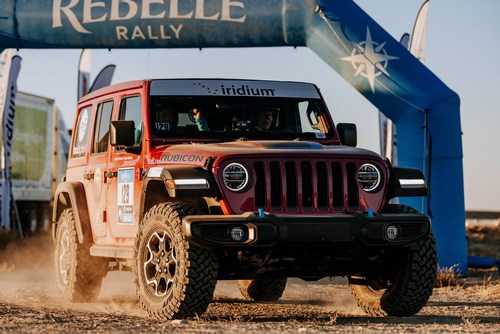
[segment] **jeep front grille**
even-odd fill
[[[270,212],[311,212],[316,211],[333,212],[354,211],[358,210],[359,202],[358,185],[356,179],[357,168],[354,162],[343,163],[336,161],[322,161],[307,159],[309,160],[285,161],[264,161],[254,162],[253,166],[255,174],[254,200],[255,208],[262,208]],[[347,178],[344,184],[344,174]]]

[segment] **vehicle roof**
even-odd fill
[[[149,80],[136,80],[132,81],[129,81],[121,83],[115,84],[99,89],[84,96],[80,99],[79,104],[80,104],[98,97],[109,94],[127,90],[135,88],[139,88],[143,86],[145,82],[151,81]]]
[[[214,78],[174,78],[166,79],[158,78],[156,79],[151,79],[137,80],[129,81],[111,85],[97,90],[84,96],[80,99],[79,104],[83,103],[101,96],[141,87],[145,84],[149,82],[156,81],[193,81],[193,82],[202,80],[205,81],[209,80],[218,81],[236,81],[257,82],[280,83],[293,83],[308,84],[314,86],[314,84],[305,82],[291,81],[267,80],[245,79]]]

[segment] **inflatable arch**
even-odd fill
[[[179,48],[297,46],[308,46],[398,126],[399,165],[423,169],[430,189],[429,200],[411,199],[406,203],[431,215],[438,246],[439,263],[442,268],[458,265],[457,270],[467,272],[461,130],[459,110],[459,97],[383,29],[351,0],[145,0],[141,1],[123,0],[3,0],[0,18],[0,50],[6,48]]]

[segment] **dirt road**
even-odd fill
[[[290,279],[282,300],[274,303],[261,303],[247,302],[242,299],[235,282],[219,282],[213,302],[205,314],[198,319],[160,322],[150,318],[140,308],[135,298],[132,275],[125,272],[110,272],[106,278],[98,302],[89,304],[63,304],[56,293],[51,257],[52,245],[47,238],[29,238],[0,252],[0,333],[161,333],[318,333],[353,332],[372,333],[398,333],[402,332],[425,333],[433,332],[500,333],[500,276],[494,271],[475,272],[474,278],[461,279],[458,286],[435,289],[428,305],[416,316],[405,318],[375,318],[366,316],[356,304],[344,279],[324,280],[312,283],[306,283],[297,279]]]

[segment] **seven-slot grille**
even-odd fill
[[[254,203],[256,208],[262,208],[269,212],[281,212],[334,211],[338,212],[347,211],[357,211],[359,206],[358,185],[356,180],[357,174],[357,165],[353,162],[342,163],[338,161],[313,160],[315,159],[301,160],[295,160],[253,162],[253,166],[255,174]],[[344,174],[347,178],[344,183]]]

